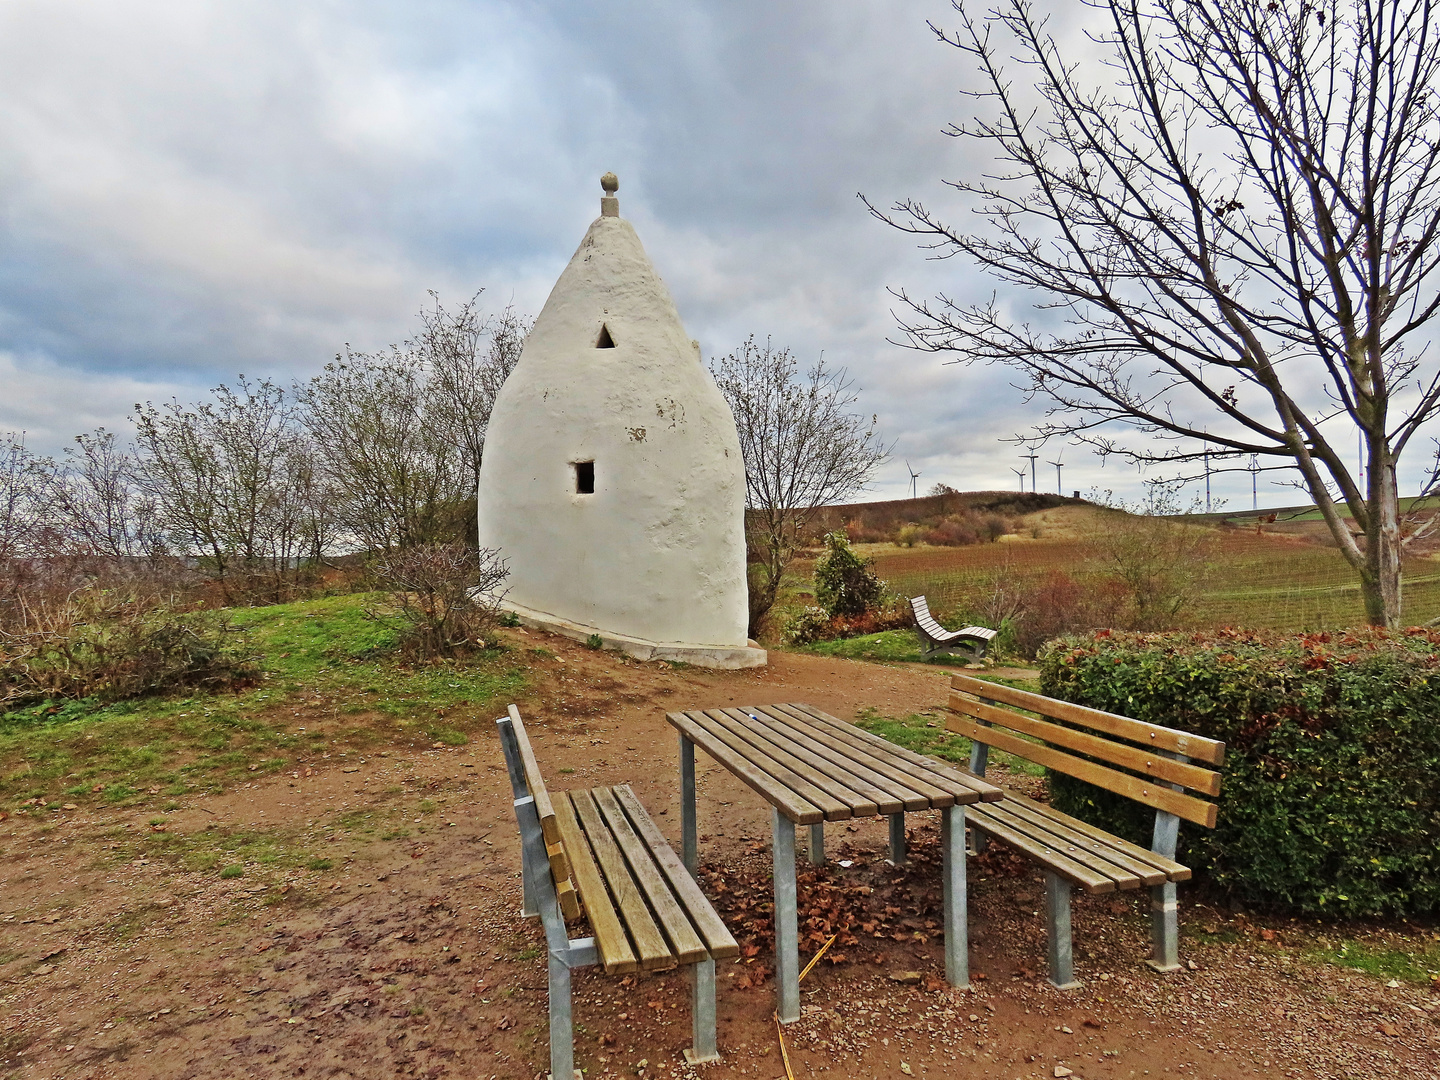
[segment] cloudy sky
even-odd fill
[[[733,349],[749,332],[848,368],[895,450],[871,497],[900,497],[909,486],[905,459],[921,474],[919,485],[1015,488],[1019,449],[1000,440],[1040,418],[1001,371],[959,368],[896,347],[888,286],[979,299],[993,285],[963,262],[928,263],[908,238],[867,216],[857,191],[884,205],[907,196],[964,215],[942,180],[976,167],[975,149],[940,134],[970,108],[959,91],[975,81],[963,55],[935,41],[924,20],[954,21],[942,0],[831,0],[802,4],[724,0],[608,0],[607,4],[415,0],[406,3],[165,0],[8,0],[0,11],[0,430],[26,430],[30,446],[53,453],[75,433],[100,425],[122,429],[135,401],[194,398],[238,373],[288,380],[315,372],[345,344],[374,349],[409,335],[428,288],[457,303],[482,286],[491,302],[535,313],[598,209],[598,176],[609,169],[621,176],[621,213],[633,221],[707,358]],[[1136,473],[1064,447],[1064,490],[1097,486],[1135,495]],[[1041,490],[1055,490],[1057,446],[1041,457]],[[1262,487],[1262,503],[1297,502],[1294,491]],[[1231,485],[1231,506],[1250,505],[1249,480]]]

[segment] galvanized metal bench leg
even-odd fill
[[[1167,882],[1150,888],[1153,956],[1146,963],[1157,971],[1166,973],[1179,970],[1181,966],[1178,959],[1178,909],[1176,883]]]
[[[972,741],[969,763],[970,771],[979,777],[984,777],[988,766],[988,744],[976,741]],[[974,852],[978,855],[984,852],[989,841],[989,837],[977,829],[971,828],[971,846]]]
[[[693,878],[697,874],[698,848],[694,744],[682,733],[679,737],[680,745],[682,845],[682,861]]]
[[[775,949],[776,953],[776,974],[779,998],[777,1016],[781,1023],[792,1023],[800,1018],[797,897],[795,857],[795,824],[772,808]]]
[[[824,823],[813,823],[809,827],[809,860],[812,864],[819,865],[825,863],[824,840]]]
[[[1158,972],[1171,972],[1181,969],[1178,957],[1178,906],[1176,884],[1172,881],[1151,888],[1151,911],[1153,956],[1146,962]],[[1157,811],[1153,834],[1152,851],[1174,860],[1178,843],[1179,817],[1168,812]]]
[[[953,986],[964,988],[969,986],[968,963],[968,917],[965,836],[965,812],[963,806],[957,805],[942,809],[941,833],[943,892],[943,920],[945,947],[946,980]]]
[[[691,1065],[720,1060],[716,1042],[716,985],[715,962],[711,957],[692,965],[692,1047],[684,1051],[685,1060]]]
[[[552,953],[549,958],[549,1020],[551,1080],[580,1076],[574,1067],[570,969],[565,960]]]
[[[1076,988],[1081,984],[1074,979],[1071,925],[1070,883],[1048,870],[1045,874],[1050,980],[1057,988],[1064,990]]]
[[[889,824],[889,862],[894,866],[898,867],[906,865],[906,842],[904,820],[904,814],[902,812],[888,816]]]

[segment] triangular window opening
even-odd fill
[[[595,348],[606,349],[614,348],[615,344],[606,324],[602,324],[596,344]]]

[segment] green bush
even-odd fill
[[[826,551],[817,561],[814,572],[815,594],[818,603],[831,616],[859,617],[880,606],[885,584],[872,573],[873,560],[863,559],[852,550],[844,532],[831,532],[824,537]]]
[[[1367,629],[1351,633],[1296,636],[1225,631],[1207,635],[1102,632],[1053,642],[1041,656],[1041,690],[1050,696],[1222,740],[1227,744],[1217,829],[1182,826],[1182,859],[1244,902],[1341,917],[1436,913],[1440,904],[1440,632],[1421,629],[1397,632]],[[1134,804],[1059,774],[1051,777],[1055,806],[1148,845],[1153,812],[1137,813]]]

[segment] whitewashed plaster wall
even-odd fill
[[[733,418],[631,224],[617,216],[617,201],[609,198],[552,291],[525,344],[519,363],[501,390],[488,428],[478,494],[480,544],[499,548],[510,564],[508,600],[514,608],[552,615],[583,627],[664,644],[745,647],[747,620],[744,525],[744,468]],[[577,463],[593,462],[594,494],[577,493]]]

